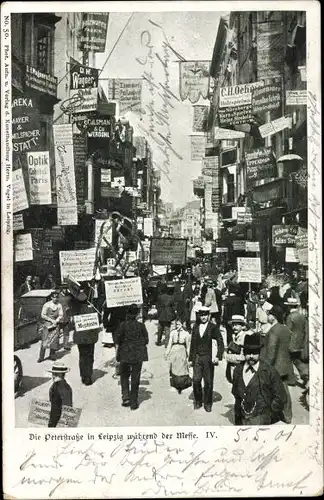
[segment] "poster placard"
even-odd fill
[[[33,253],[32,236],[30,232],[25,234],[16,234],[14,237],[14,248],[15,262],[29,261],[33,260]]]
[[[308,234],[307,229],[303,228],[300,227],[297,234],[295,238],[295,244],[297,252],[297,257],[301,265],[306,266],[308,266]]]
[[[13,209],[13,213],[15,213],[27,209],[29,206],[22,169],[22,168],[15,170],[12,174],[12,183]]]
[[[39,425],[43,427],[48,427],[50,413],[51,407],[51,403],[48,401],[36,399],[32,399],[29,412],[28,418],[28,422],[34,424]],[[81,409],[62,405],[62,413],[59,421],[56,427],[78,427],[79,420],[81,415]]]
[[[142,79],[129,79],[108,79],[108,100],[117,100],[119,103],[119,115],[121,116],[125,113],[130,111],[133,112],[141,112],[142,90]]]
[[[208,114],[209,110],[208,106],[202,105],[195,105],[193,108],[193,132],[204,132],[206,129]]]
[[[29,183],[30,205],[47,205],[52,203],[51,190],[50,165],[49,151],[43,151],[41,152],[31,152],[27,153],[27,159],[29,179]]]
[[[23,214],[13,214],[13,231],[23,230],[24,228],[24,223]]]
[[[87,281],[92,279],[93,275],[95,259],[96,248],[93,247],[88,249],[82,250],[76,250],[60,251],[59,254],[60,265],[61,279],[61,283],[65,282],[66,278],[70,277],[76,281]]]
[[[307,91],[306,89],[304,90],[287,90],[286,93],[286,105],[291,106],[302,106],[307,105]]]
[[[205,155],[206,138],[203,134],[198,136],[192,135],[191,138],[191,161],[199,161],[203,159]]]
[[[296,263],[298,263],[299,262],[297,250],[295,247],[286,247],[285,250],[285,262]]]
[[[151,243],[150,260],[151,264],[164,265],[183,265],[186,263],[187,239],[165,238],[152,238]]]
[[[238,278],[238,282],[257,283],[261,283],[261,259],[258,257],[238,257],[237,260]]]
[[[244,240],[234,240],[233,243],[233,250],[236,251],[245,251],[246,249],[246,241]]]
[[[127,306],[132,304],[141,305],[143,302],[143,296],[142,291],[141,280],[138,276],[134,278],[126,278],[121,280],[105,281],[105,289],[106,301],[107,307],[120,307]]]
[[[83,314],[73,316],[74,323],[76,332],[81,331],[90,330],[94,329],[99,328],[99,321],[98,314],[96,311],[95,313]]]
[[[258,241],[255,242],[251,241],[246,241],[246,243],[245,248],[246,252],[260,252],[260,245]]]
[[[265,138],[270,136],[287,128],[291,128],[292,123],[292,119],[293,118],[284,116],[265,124],[260,126],[259,129],[262,138]]]

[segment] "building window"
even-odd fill
[[[227,179],[227,200],[229,203],[234,202],[235,190],[234,174],[228,174]]]
[[[42,25],[37,25],[35,31],[35,67],[40,71],[48,74],[52,73],[52,69],[51,65],[52,57],[51,50],[52,52],[52,34],[50,28]]]

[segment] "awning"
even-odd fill
[[[245,135],[244,132],[237,131],[235,130],[217,127],[215,127],[214,130],[214,139],[217,140],[233,140],[244,139]]]
[[[296,154],[287,154],[282,156],[277,160],[277,164],[279,162],[291,161],[294,160],[303,161],[303,158]]]

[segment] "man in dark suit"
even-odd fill
[[[235,398],[235,425],[269,425],[278,421],[278,416],[282,411],[286,403],[287,399],[286,393],[280,376],[276,369],[265,361],[260,359],[261,343],[261,337],[259,333],[245,336],[243,350],[246,361],[235,367],[233,377],[232,393]]]
[[[70,386],[65,379],[65,375],[70,369],[62,363],[55,362],[52,368],[49,372],[52,373],[53,383],[50,388],[49,395],[51,406],[48,427],[56,427],[61,417],[62,411],[62,406],[68,406],[72,407],[72,390]]]
[[[233,315],[241,315],[245,316],[244,303],[242,299],[238,294],[237,286],[233,283],[228,283],[228,295],[225,299],[223,305],[224,305],[223,314],[223,323],[226,329],[227,335],[227,345],[229,345],[232,340],[233,334],[233,330],[230,322]]]
[[[271,310],[268,313],[268,320],[271,325],[271,327],[264,339],[264,344],[261,351],[261,358],[267,362],[275,368],[279,374],[283,383],[286,392],[287,400],[285,407],[283,411],[282,419],[285,423],[290,424],[292,419],[292,405],[291,398],[288,387],[288,381],[293,373],[293,366],[290,355],[289,347],[291,339],[291,332],[288,327],[283,324],[283,317],[284,313],[283,309],[278,306],[273,306]]]
[[[212,408],[213,389],[214,367],[222,358],[224,350],[224,346],[222,336],[217,325],[214,324],[209,321],[210,315],[209,307],[201,306],[197,312],[198,320],[193,328],[189,356],[189,361],[193,367],[193,380],[194,402],[194,409],[199,409],[202,405],[204,399],[204,407],[207,412],[211,412]],[[213,352],[213,342],[217,342],[217,352]],[[202,392],[202,378],[204,381],[204,398]]]
[[[143,361],[148,361],[147,345],[149,340],[147,330],[144,324],[136,320],[139,311],[137,305],[133,304],[128,309],[125,322],[124,320],[117,329],[114,335],[114,341],[116,345],[116,358],[120,363],[120,376],[122,396],[122,406],[130,406],[131,410],[136,410],[138,407],[138,395],[141,371]],[[129,387],[129,380],[131,377],[131,390]]]

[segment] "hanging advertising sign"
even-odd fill
[[[28,65],[26,65],[25,74],[25,82],[26,86],[38,91],[56,98],[57,96],[57,77],[40,71],[39,70]]]
[[[202,160],[205,156],[206,138],[204,135],[196,136],[192,135],[191,138],[191,161],[198,161]]]
[[[253,151],[245,153],[246,169],[246,174],[247,182],[266,178],[275,177],[277,172],[277,168],[275,158],[271,147],[262,147],[264,148],[254,149]]]
[[[40,125],[40,118],[38,109],[36,105],[35,99],[28,97],[20,97],[12,100],[12,141],[13,157],[14,165],[17,158],[21,159],[21,153],[24,152],[33,151],[38,150],[41,136]]]
[[[291,128],[292,124],[292,120],[291,117],[286,117],[284,116],[260,126],[259,129],[262,138],[268,137],[283,130],[287,128]]]
[[[78,41],[78,50],[85,52],[91,51],[94,52],[105,52],[107,33],[109,17],[109,13],[101,13],[97,12],[95,13],[83,13],[80,33]]]
[[[129,111],[137,113],[141,111],[142,91],[142,79],[108,79],[108,100],[115,100],[119,102],[119,115],[121,116],[125,113]]]
[[[257,283],[261,283],[261,259],[258,257],[253,258],[251,257],[238,257],[237,260],[238,277],[237,282]]]
[[[87,135],[88,138],[110,138],[112,133],[112,121],[110,117],[106,117],[98,115],[95,118],[89,119],[86,125]]]
[[[93,275],[94,269],[96,248],[94,247],[84,250],[76,250],[60,251],[59,255],[61,278],[62,284],[69,277],[76,281],[88,281],[93,279]]]
[[[153,220],[151,217],[147,217],[143,219],[143,229],[144,235],[148,237],[153,236]]]
[[[308,266],[308,236],[307,229],[303,228],[300,227],[295,238],[295,244],[297,253],[297,257],[299,261],[300,264],[304,266]]]
[[[247,104],[249,105],[245,105],[237,107],[233,107],[219,108],[218,113],[219,118],[219,122],[222,127],[226,127],[236,125],[240,125],[250,123],[252,119],[252,108],[251,104]]]
[[[188,99],[192,104],[197,103],[201,96],[204,100],[208,97],[209,81],[209,75],[210,61],[200,61],[181,61],[179,64],[179,69],[180,73],[179,78],[179,93],[182,101]]]
[[[272,246],[288,246],[292,247],[295,246],[295,242],[298,231],[298,225],[273,225],[272,228]]]
[[[14,214],[13,217],[13,231],[23,230],[24,229],[24,225],[23,214]]]
[[[13,209],[13,213],[19,212],[19,211],[27,209],[29,206],[25,184],[22,170],[21,168],[16,170],[12,174],[12,187]]]
[[[121,196],[121,190],[118,188],[105,185],[102,184],[101,187],[101,197],[106,198],[120,198]]]
[[[296,263],[298,263],[299,262],[297,250],[295,247],[286,247],[285,250],[285,262]]]
[[[282,87],[281,83],[271,83],[273,84],[265,85],[260,88],[254,88],[252,91],[252,113],[257,114],[281,108],[282,102]]]
[[[233,250],[236,251],[245,251],[246,249],[246,241],[244,240],[234,240],[233,243]]]
[[[193,108],[193,129],[192,127],[193,132],[205,132],[206,130],[207,125],[207,121],[209,110],[208,106],[196,105]]]
[[[307,91],[306,89],[304,90],[287,90],[286,93],[286,105],[291,106],[300,106],[307,105]]]
[[[165,265],[183,265],[186,263],[187,239],[165,238],[152,238],[151,242],[150,259],[150,264]]]
[[[14,248],[15,262],[28,261],[33,260],[33,253],[32,236],[30,232],[25,234],[16,234],[14,237]]]
[[[73,105],[70,112],[73,113],[85,113],[97,110],[98,92],[98,69],[82,65],[77,61],[70,57],[69,69],[70,79],[70,95],[69,102],[73,101]]]
[[[218,253],[228,253],[229,251],[227,247],[216,247],[215,251],[216,255]]]
[[[78,221],[77,212],[77,202],[74,163],[72,126],[72,124],[65,124],[63,125],[53,125],[54,148],[55,156],[56,183],[57,197],[58,221],[58,225],[77,225]]]
[[[47,205],[52,203],[51,194],[51,185],[49,157],[49,151],[43,151],[41,152],[31,152],[27,153],[27,160],[29,179],[29,185],[30,205]]]
[[[111,169],[101,169],[101,183],[110,183],[111,181]]]
[[[250,241],[246,241],[245,250],[247,252],[260,252],[260,245],[258,241],[256,242]]]
[[[252,104],[252,93],[253,89],[259,88],[264,86],[264,81],[257,81],[257,82],[235,85],[236,86],[222,87],[220,88],[219,103],[219,108],[235,108]]]
[[[203,162],[202,175],[213,177],[218,177],[219,171],[219,160],[218,156],[209,156],[203,158]]]
[[[87,156],[87,139],[83,135],[77,134],[73,134],[73,153],[75,173],[75,178],[77,179],[76,186],[76,192],[78,214],[85,211],[86,188],[87,174],[87,168],[86,164]]]
[[[211,254],[212,252],[212,241],[204,241],[202,244],[202,249],[204,254]]]
[[[134,278],[126,278],[122,280],[105,281],[105,286],[106,304],[108,308],[115,307],[121,307],[128,306],[132,304],[141,305],[143,302],[143,296],[142,291],[141,280],[138,276]]]
[[[283,72],[285,52],[284,50],[285,42],[282,27],[276,32],[271,32],[265,33],[261,31],[260,26],[256,37],[257,49],[257,72],[259,80],[271,79],[281,77]]]

